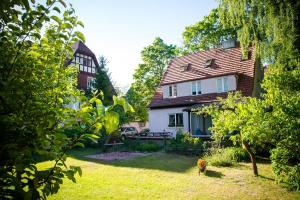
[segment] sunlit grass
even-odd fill
[[[243,163],[236,167],[228,168],[224,167],[220,168],[216,167],[208,166],[206,176],[202,174],[198,176],[198,171],[196,165],[197,158],[160,153],[156,153],[146,156],[123,161],[105,162],[84,159],[82,156],[87,152],[76,152],[72,154],[78,157],[68,158],[67,163],[70,165],[77,165],[82,167],[83,173],[83,177],[77,177],[77,182],[76,184],[66,179],[59,192],[49,199],[152,199],[300,199],[300,193],[292,192],[278,185],[274,182],[270,164],[258,164],[259,171],[262,177],[253,177],[250,163]],[[51,166],[51,162],[44,162],[39,165],[40,168]],[[88,153],[92,153],[91,149]]]

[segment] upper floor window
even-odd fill
[[[223,77],[221,78],[217,78],[217,92],[219,93],[223,92],[227,92],[228,90],[228,79],[227,77]]]
[[[92,90],[96,88],[94,88],[95,78],[91,77],[87,77],[87,89],[92,89]]]
[[[84,71],[90,73],[96,73],[96,69],[95,69],[96,67],[94,62],[92,58],[92,57],[77,53],[75,56],[75,60],[74,58],[73,61],[76,65],[79,65],[79,69],[80,71]]]
[[[201,94],[201,81],[196,81],[198,82],[192,82],[192,95],[197,95]]]
[[[169,97],[176,97],[177,95],[177,85],[170,85],[169,88]]]

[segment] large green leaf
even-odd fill
[[[112,133],[118,129],[119,121],[119,117],[118,113],[117,113],[113,111],[109,111],[105,113],[105,117],[104,124],[105,128],[108,133]]]

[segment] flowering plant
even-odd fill
[[[198,159],[197,164],[197,165],[199,169],[199,175],[200,173],[201,172],[205,172],[206,168],[206,164],[205,160],[201,159]]]

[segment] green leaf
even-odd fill
[[[106,130],[108,133],[112,133],[118,129],[119,121],[119,117],[118,113],[117,113],[113,111],[108,111],[110,112],[106,112],[105,115],[104,125]]]
[[[90,138],[98,139],[100,137],[94,134],[85,134],[85,137]]]
[[[83,34],[84,33],[82,33],[78,31],[74,32],[74,34],[83,42],[85,42],[85,38]]]
[[[40,39],[41,37],[42,36],[38,33],[37,32],[29,34],[32,35],[30,36],[37,38],[35,39]]]
[[[63,23],[61,26],[62,29],[67,29],[65,28],[70,29],[73,27],[70,23],[69,23]]]
[[[82,21],[78,21],[77,24],[81,26],[83,29],[84,27],[84,25]]]
[[[52,19],[58,23],[59,24],[61,24],[61,19],[59,17],[55,16],[51,16],[51,20]]]
[[[57,0],[66,8],[67,7],[66,3],[62,0]]]
[[[97,131],[98,131],[102,128],[102,124],[98,122],[94,125],[96,130]]]
[[[60,9],[56,6],[52,9],[58,12],[59,13],[61,13]]]

